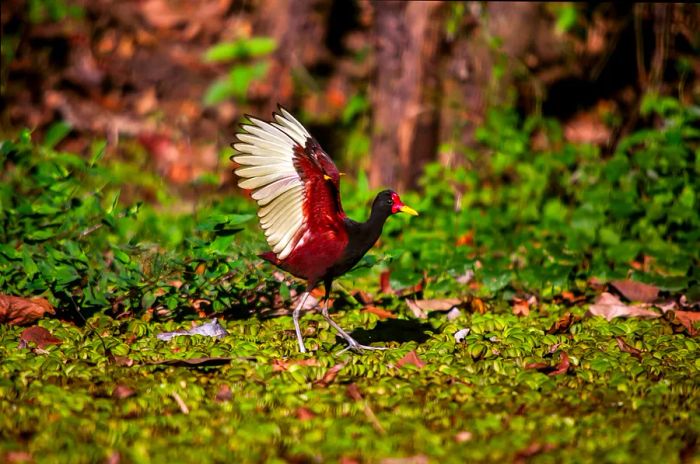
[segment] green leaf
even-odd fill
[[[212,62],[228,61],[238,59],[263,56],[271,53],[275,50],[277,45],[275,39],[271,37],[253,37],[246,39],[242,39],[232,42],[216,44],[205,52],[205,61]]]
[[[52,124],[48,129],[45,136],[44,141],[44,146],[51,149],[53,148],[69,134],[73,127],[66,122],[60,121]]]
[[[205,93],[203,100],[205,105],[212,106],[226,100],[235,94],[233,87],[229,79],[221,79],[216,81],[211,85],[210,85]]]

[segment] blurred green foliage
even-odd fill
[[[175,316],[194,312],[188,300],[207,297],[215,310],[223,310],[241,303],[237,298],[269,279],[263,272],[251,272],[255,248],[247,240],[232,246],[236,234],[253,216],[252,206],[243,206],[237,201],[236,209],[248,209],[232,214],[228,199],[190,215],[177,215],[159,210],[158,206],[137,202],[127,205],[120,204],[121,185],[129,183],[129,188],[157,188],[162,191],[155,197],[172,202],[161,180],[153,181],[152,176],[122,162],[103,163],[104,142],[94,144],[90,161],[52,148],[67,131],[67,126],[58,123],[48,131],[42,145],[34,144],[28,131],[23,132],[16,141],[4,141],[0,149],[0,163],[3,173],[0,185],[0,292],[8,294],[45,296],[70,318],[78,308],[88,314],[98,311],[123,312],[140,314],[148,308],[168,308]]]
[[[403,281],[416,281],[427,271],[430,276],[449,281],[468,270],[474,270],[484,281],[487,295],[505,288],[520,288],[546,295],[583,285],[588,278],[597,277],[604,281],[627,276],[631,272],[638,279],[655,283],[666,289],[678,290],[699,285],[700,244],[700,179],[698,107],[682,107],[676,100],[649,95],[642,104],[643,114],[662,119],[662,128],[641,130],[621,140],[614,153],[604,156],[596,146],[565,143],[557,122],[534,117],[522,119],[511,109],[495,109],[490,112],[484,125],[476,131],[476,137],[487,149],[483,152],[465,150],[466,164],[448,169],[438,163],[428,166],[422,184],[425,194],[406,197],[424,215],[412,222],[400,245],[406,252],[395,269]],[[531,149],[531,141],[537,135],[549,139],[549,148],[537,153]],[[648,272],[634,271],[630,264],[642,261],[653,260]],[[456,245],[464,233],[473,234],[473,244]],[[395,233],[404,226],[388,224],[389,234]]]
[[[209,105],[214,105],[233,97],[241,101],[245,100],[251,83],[261,80],[265,77],[270,66],[269,55],[276,49],[277,45],[274,39],[269,37],[252,37],[239,39],[233,42],[221,43],[214,45],[205,52],[204,60],[208,62],[220,62],[235,61],[230,69],[227,77],[218,80],[209,87],[204,97],[204,104]]]

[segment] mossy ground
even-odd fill
[[[343,346],[318,313],[302,318],[310,353],[298,354],[290,316],[222,321],[230,335],[220,340],[203,337],[178,337],[169,343],[157,340],[156,333],[190,325],[95,317],[90,321],[119,362],[110,362],[95,331],[55,320],[41,320],[41,324],[64,342],[41,351],[17,348],[22,328],[0,327],[0,427],[3,439],[0,452],[28,451],[37,462],[103,462],[117,455],[125,462],[379,462],[386,458],[426,456],[429,462],[693,462],[700,425],[698,412],[700,361],[697,339],[676,332],[663,320],[613,320],[586,317],[561,335],[545,333],[568,308],[548,304],[524,319],[507,313],[465,314],[450,323],[441,312],[421,324],[413,322],[400,302],[395,309],[400,319],[379,320],[376,315],[353,310],[338,312],[335,318],[367,341],[392,347],[387,351],[336,354]],[[182,366],[152,363],[160,360],[199,357],[231,357],[230,362],[214,366]],[[536,362],[557,367],[563,351],[571,358],[569,370],[551,376],[526,366]],[[413,349],[425,366],[398,362]],[[642,352],[639,357],[620,350],[616,337]],[[456,343],[452,334],[465,326],[472,330],[462,343]],[[340,363],[338,375],[326,374]],[[572,312],[583,315],[581,306]]]

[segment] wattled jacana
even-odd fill
[[[272,251],[261,254],[260,257],[297,277],[307,280],[306,289],[292,314],[300,351],[306,351],[299,324],[300,311],[314,287],[323,280],[325,288],[325,302],[321,314],[355,352],[364,349],[383,349],[360,344],[331,319],[328,310],[328,301],[333,279],[349,271],[378,240],[385,222],[390,215],[400,212],[417,215],[416,211],[404,204],[395,192],[387,189],[378,194],[373,203],[369,220],[361,223],[348,218],[341,205],[339,186],[340,173],[332,160],[302,125],[285,108],[279,107],[279,113],[273,113],[274,121],[266,122],[247,115],[250,123],[241,125],[243,131],[235,135],[239,142],[232,146],[238,153],[231,158],[242,167],[235,170],[241,188],[253,190],[252,197],[259,205],[258,217]]]

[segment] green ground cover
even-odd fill
[[[170,193],[148,169],[144,154],[133,148],[126,157],[105,156],[104,144],[96,141],[88,157],[54,150],[69,129],[58,124],[42,142],[25,132],[2,142],[0,153],[0,294],[47,297],[59,316],[38,321],[62,343],[21,346],[23,328],[0,324],[0,454],[15,458],[31,455],[36,462],[101,462],[119,457],[124,462],[376,462],[397,457],[414,460],[384,462],[694,462],[697,458],[700,355],[694,329],[671,318],[607,320],[585,315],[606,281],[629,278],[653,284],[665,301],[697,301],[700,293],[700,172],[698,108],[680,106],[675,100],[647,97],[642,107],[643,116],[661,121],[660,128],[631,134],[611,153],[563,142],[556,123],[495,110],[477,134],[485,149],[480,153],[464,150],[466,165],[452,170],[430,165],[423,180],[423,191],[401,194],[404,201],[422,213],[418,218],[391,217],[379,246],[341,282],[334,296],[335,318],[362,342],[388,345],[389,351],[336,354],[343,346],[319,314],[306,314],[302,323],[310,353],[298,354],[290,316],[277,314],[289,305],[300,284],[276,275],[254,255],[266,247],[254,220],[254,206],[242,197],[214,190],[189,201]],[[419,320],[399,291],[421,282],[421,288],[408,298],[459,299],[459,313],[433,312]],[[200,315],[218,318],[230,334],[220,340],[199,336],[160,341],[156,334],[202,323]],[[373,195],[362,176],[343,185],[344,206],[351,217],[363,219]],[[373,294],[372,305],[390,314],[365,310],[358,289]],[[545,148],[533,151],[530,142],[537,131],[546,135]],[[527,313],[513,314],[516,302],[530,299]],[[471,331],[458,343],[453,334],[464,327]],[[391,287],[380,285],[382,272]]]

